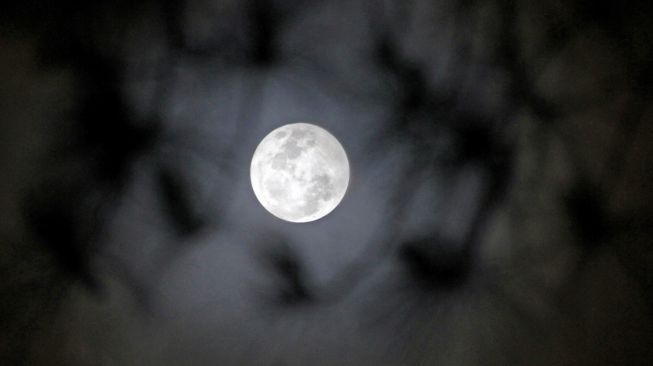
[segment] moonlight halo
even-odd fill
[[[250,173],[252,187],[258,200],[265,209],[278,218],[288,221],[298,223],[310,222],[321,218],[333,211],[343,199],[349,182],[349,163],[344,149],[335,137],[323,128],[307,123],[292,123],[277,128],[264,137],[256,149],[251,162]]]

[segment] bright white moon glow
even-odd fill
[[[344,149],[334,136],[320,127],[306,123],[295,123],[282,126],[272,131],[259,144],[252,159],[250,171],[251,182],[255,195],[264,208],[277,217],[287,221],[299,223],[314,221],[330,213],[343,200],[349,181],[349,163]]]

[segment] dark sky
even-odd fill
[[[24,1],[0,5],[0,270],[0,365],[648,365],[653,351],[652,225],[653,221],[653,129],[650,6],[642,2],[615,4],[599,2],[562,2],[322,0],[155,0],[80,3]],[[256,200],[249,181],[249,163],[259,141],[275,127],[299,121],[317,124],[336,136],[347,152],[351,168],[350,188],[341,204],[326,218],[303,224],[287,223],[267,213]]]

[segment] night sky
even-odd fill
[[[653,92],[653,10],[647,2],[536,1],[236,0],[61,1],[52,3],[29,0],[0,4],[0,365],[384,365],[649,365],[653,356]],[[270,214],[257,201],[250,182],[250,161],[259,141],[276,127],[295,122],[311,122],[331,132],[346,150],[351,171],[347,193],[338,207],[324,218],[308,223],[288,223]]]

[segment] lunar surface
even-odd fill
[[[349,163],[344,149],[335,137],[322,128],[308,123],[294,123],[277,128],[267,135],[259,144],[252,159],[250,172],[252,187],[257,198],[264,208],[276,217],[287,221],[299,223],[317,220],[330,213],[343,200],[349,181]]]

